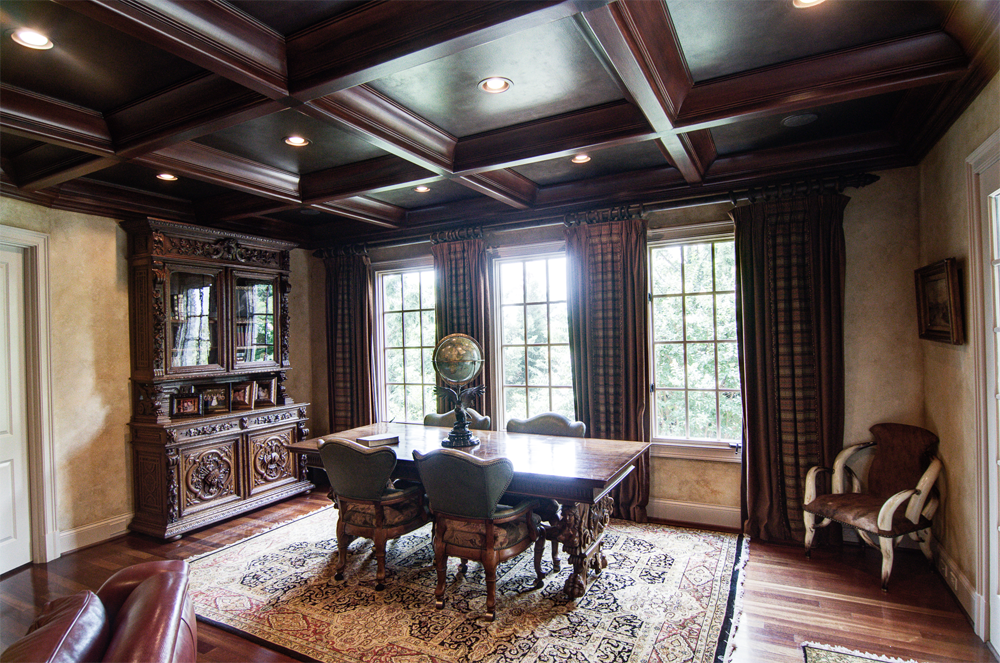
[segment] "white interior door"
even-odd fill
[[[989,606],[989,627],[988,640],[996,651],[1000,650],[1000,450],[998,446],[998,430],[1000,426],[1000,162],[996,162],[981,174],[979,183],[984,197],[980,202],[985,235],[988,227],[988,237],[984,236],[984,247],[987,253],[985,264],[990,271],[987,282],[992,284],[992,293],[987,293],[987,306],[992,309],[983,317],[987,323],[987,388],[992,401],[988,413],[988,431],[987,448],[989,504],[988,537],[989,580],[988,584]]]
[[[30,505],[27,462],[26,399],[24,325],[23,249],[0,244],[0,574],[31,561]]]

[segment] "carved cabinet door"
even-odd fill
[[[204,509],[217,507],[227,502],[241,499],[238,470],[239,436],[234,438],[214,441],[209,445],[186,446],[181,448],[178,477],[180,488],[178,496],[180,503],[180,515],[184,516]]]
[[[295,441],[293,426],[280,429],[253,433],[247,436],[248,470],[249,470],[248,485],[250,495],[269,490],[285,483],[296,481],[300,473],[297,454],[290,453],[285,445]]]

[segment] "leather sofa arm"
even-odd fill
[[[156,573],[140,583],[121,607],[103,660],[141,663],[171,663],[196,660],[196,635],[191,632],[194,624],[188,622],[188,614],[192,606],[188,594],[188,579],[186,573]]]
[[[145,580],[160,573],[180,573],[186,577],[188,572],[187,562],[183,560],[158,560],[134,565],[121,569],[108,578],[98,590],[97,594],[104,606],[109,622],[114,626],[118,612],[135,589]]]

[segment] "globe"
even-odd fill
[[[481,370],[484,362],[482,348],[474,338],[464,334],[452,334],[442,339],[436,346],[432,360],[435,370],[445,381],[459,385],[465,384],[475,378]]]

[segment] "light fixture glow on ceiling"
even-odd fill
[[[14,31],[11,35],[12,39],[17,43],[26,47],[39,50],[47,50],[52,48],[54,44],[44,35],[36,31],[25,28],[21,28]]]
[[[509,90],[513,82],[506,78],[500,77],[490,77],[480,81],[479,86],[482,91],[493,94],[497,94]]]
[[[307,146],[310,142],[309,140],[303,137],[296,135],[292,135],[285,138],[284,141],[286,144],[297,147]]]
[[[178,178],[174,174],[163,172],[156,175],[157,178],[166,181],[176,181]]]
[[[814,113],[804,113],[800,114],[789,115],[781,120],[782,126],[791,128],[803,126],[811,123],[817,120],[819,116]]]
[[[823,2],[825,0],[793,0],[793,6],[797,8],[809,8],[817,5]]]
[[[430,192],[430,188],[424,185],[420,185],[412,189],[416,192],[421,193],[425,193]]]
[[[572,163],[580,164],[585,163],[590,161],[592,159],[586,154],[577,154],[571,158]]]

